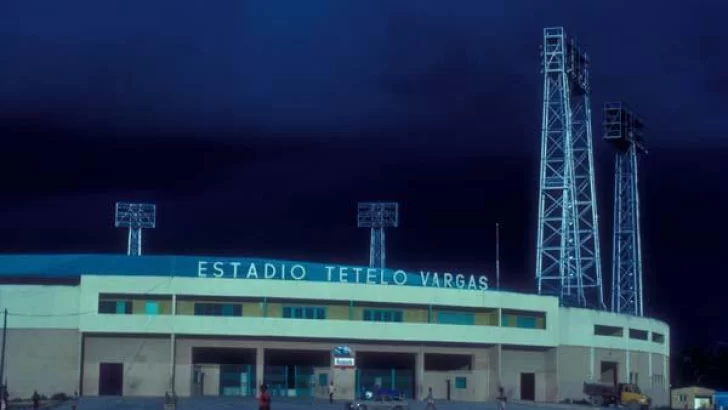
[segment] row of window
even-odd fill
[[[624,337],[624,328],[616,326],[600,325],[594,325],[594,335],[599,336],[615,337],[620,338]],[[644,330],[629,328],[628,331],[628,335],[630,339],[646,341],[650,341],[650,332]],[[663,344],[665,343],[665,335],[655,332],[651,332],[651,341],[656,343]]]
[[[194,307],[194,316],[243,316],[243,305],[234,303],[217,303],[195,302]],[[307,306],[282,306],[282,318],[326,320],[326,307]],[[362,321],[387,322],[400,323],[404,321],[404,312],[400,310],[376,309],[363,309],[362,314]],[[475,325],[475,313],[469,312],[438,311],[432,321],[441,324],[464,325]],[[108,314],[133,314],[133,306],[131,301],[117,300],[99,300],[99,313]],[[536,318],[521,316],[510,316],[503,314],[503,325],[531,329],[539,328]],[[148,315],[155,315],[160,314],[160,301],[144,301],[144,313]]]
[[[284,306],[282,310],[282,318],[309,319],[326,319],[326,312],[325,308],[321,307],[301,306]]]

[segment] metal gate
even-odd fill
[[[255,394],[256,390],[254,384],[256,379],[255,374],[255,366],[250,365],[230,364],[220,364],[220,371],[219,394],[222,396],[251,396]]]
[[[399,394],[408,399],[414,398],[414,370],[388,369],[356,369],[355,382],[357,389],[357,397],[363,397],[367,391],[377,394],[377,387],[385,391],[394,392]]]
[[[265,366],[264,381],[268,386],[271,396],[284,397],[288,396],[299,397],[313,397],[313,390],[314,368],[311,366]]]

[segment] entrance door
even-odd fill
[[[520,400],[535,401],[535,373],[521,373],[520,392]]]
[[[104,396],[121,396],[123,393],[123,363],[99,363],[99,395]]]
[[[602,361],[600,364],[600,371],[601,375],[600,380],[603,383],[609,383],[615,385],[617,384],[619,367],[617,362],[607,361]]]

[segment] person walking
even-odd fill
[[[501,386],[499,386],[499,396],[497,397],[498,405],[498,410],[506,410],[506,401],[507,399],[505,395],[504,388]]]
[[[330,404],[332,404],[335,391],[335,386],[333,381],[331,381],[328,387],[329,401]]]
[[[267,390],[267,385],[263,384],[260,387],[260,394],[258,398],[259,410],[270,410],[271,408],[271,399],[270,395]]]
[[[435,401],[433,396],[432,387],[428,387],[428,393],[425,399],[426,406],[426,410],[436,410]]]

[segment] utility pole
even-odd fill
[[[496,223],[495,229],[496,241],[496,290],[500,290],[500,255],[499,251],[500,247],[499,240],[499,223]]]
[[[2,343],[0,355],[0,384],[2,387],[2,391],[0,392],[4,397],[6,387],[4,370],[5,362],[6,345],[7,331],[7,322],[8,312],[6,308],[4,311],[2,339]]]

